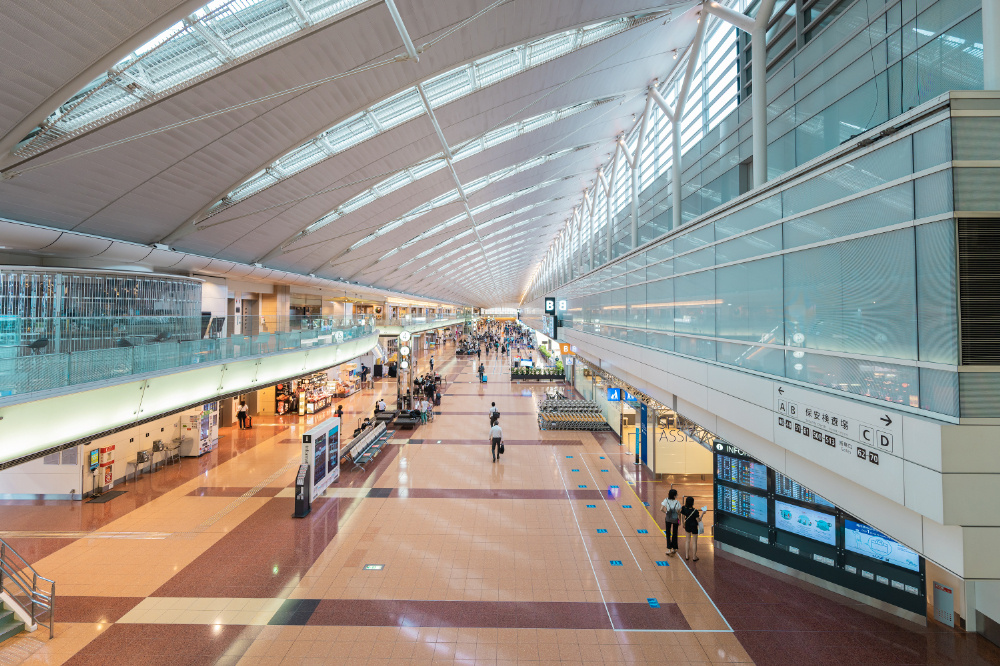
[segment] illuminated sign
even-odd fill
[[[544,300],[544,310],[546,314],[554,314],[556,310],[556,303],[555,298],[547,297]]]
[[[621,399],[621,388],[607,387],[607,400],[610,402],[619,402]]]

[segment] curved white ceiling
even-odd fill
[[[539,259],[612,148],[613,137],[632,126],[649,82],[671,69],[673,50],[688,44],[694,31],[689,2],[642,0],[396,0],[403,24],[420,53],[419,63],[405,58],[404,42],[384,2],[345,2],[344,12],[307,25],[194,78],[167,88],[93,125],[35,144],[34,153],[6,154],[0,161],[0,216],[56,229],[77,231],[140,244],[163,243],[195,255],[290,272],[339,279],[479,305],[516,302]],[[111,17],[96,0],[62,0],[58,17],[39,0],[17,0],[0,8],[0,139],[4,146],[28,120],[46,115],[96,77],[94,66],[135,52],[143,42],[198,8],[177,0],[135,2]],[[290,152],[315,144],[316,137],[348,118],[368,118],[365,111],[426,81],[447,79],[465,77],[452,94],[435,89],[430,107],[442,133],[440,138],[425,107],[405,119],[342,132],[343,145],[302,168],[275,169],[264,186],[217,202]],[[652,13],[658,17],[538,60],[497,81],[475,83],[475,63],[509,54],[528,64],[531,43],[556,44],[558,34],[579,35],[581,28]],[[338,3],[298,0],[305,9]],[[446,165],[442,137],[457,158]],[[78,25],[102,25],[81,37]]]

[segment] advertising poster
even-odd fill
[[[328,473],[330,476],[330,482],[336,481],[339,477],[339,423],[328,430],[327,437],[327,444],[329,452],[328,457]]]
[[[314,481],[314,485],[318,485],[325,477],[327,473],[327,458],[326,460],[327,447],[326,434],[319,434],[314,437],[313,442],[314,462],[313,460]]]
[[[890,564],[908,569],[915,572],[919,571],[919,555],[914,551],[867,525],[850,520],[845,520],[845,548],[849,551]]]
[[[836,533],[834,516],[775,500],[775,526],[779,529],[833,546],[836,546]]]

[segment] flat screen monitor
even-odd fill
[[[835,517],[832,515],[801,507],[784,502],[775,501],[775,525],[778,529],[834,546],[836,545],[836,530]]]
[[[92,449],[89,454],[89,467],[90,471],[96,470],[99,466],[99,449]]]
[[[775,472],[775,494],[800,501],[834,508],[835,505],[813,491],[787,476],[779,472]]]
[[[766,524],[768,519],[767,504],[767,498],[756,494],[722,485],[717,485],[716,509]]]
[[[313,441],[314,451],[314,484],[318,484],[327,475],[327,435],[321,434],[316,436]]]
[[[718,455],[717,479],[765,490],[767,489],[767,467],[763,464],[723,455]]]
[[[870,558],[917,572],[919,571],[919,555],[914,551],[867,525],[850,520],[845,520],[845,546],[847,550]]]

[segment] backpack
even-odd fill
[[[678,511],[679,503],[675,500],[673,500],[674,504],[673,506],[668,505],[666,513],[666,522],[671,523],[675,523],[679,522],[679,516]]]

